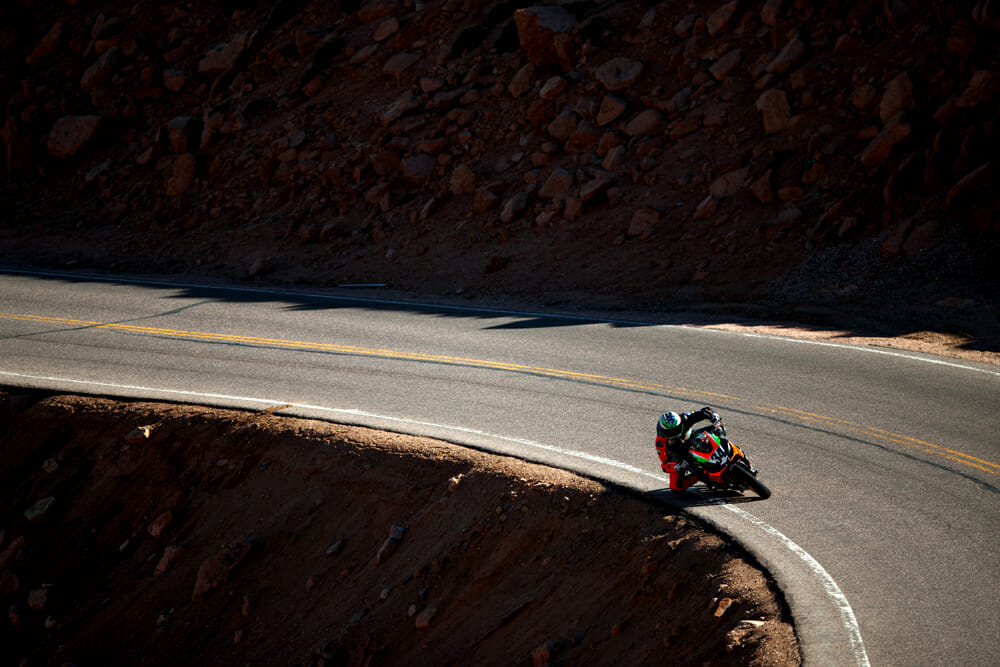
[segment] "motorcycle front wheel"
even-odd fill
[[[771,495],[771,490],[764,484],[748,469],[740,463],[736,463],[730,469],[731,476],[734,482],[740,485],[747,487],[762,499],[768,499]]]

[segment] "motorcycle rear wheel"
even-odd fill
[[[762,499],[768,499],[771,495],[771,490],[763,483],[748,469],[740,463],[736,463],[731,467],[730,472],[734,482],[751,490]]]

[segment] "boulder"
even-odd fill
[[[607,95],[603,99],[597,115],[597,124],[602,127],[613,122],[623,115],[627,107],[627,101],[615,96]]]
[[[763,93],[757,100],[755,106],[757,110],[761,112],[765,133],[769,135],[787,130],[791,126],[789,104],[785,92],[777,89],[772,89]]]
[[[573,184],[574,179],[572,174],[567,170],[560,168],[555,168],[538,192],[538,196],[543,199],[566,199],[569,189]]]
[[[935,220],[930,220],[917,225],[912,230],[908,235],[902,245],[902,251],[905,256],[911,257],[920,253],[932,247],[938,230],[940,226],[939,222]]]
[[[643,62],[624,57],[615,57],[595,69],[595,75],[598,80],[607,90],[612,92],[629,88],[637,82],[643,70]]]
[[[165,548],[164,552],[154,569],[154,576],[159,576],[167,571],[175,563],[179,560],[184,553],[184,549],[180,546],[172,545]]]
[[[744,167],[727,173],[714,180],[710,186],[709,191],[712,196],[718,199],[721,199],[732,196],[743,190],[746,186],[748,181],[749,171],[749,167]]]
[[[363,4],[358,11],[358,19],[363,23],[370,23],[394,14],[399,11],[398,3],[394,0],[370,0]]]
[[[377,27],[373,35],[373,40],[376,42],[382,42],[398,32],[400,27],[399,19],[392,17],[381,22]]]
[[[666,118],[662,112],[656,109],[646,109],[637,115],[626,125],[625,130],[626,134],[631,137],[641,137],[650,136],[662,132],[666,122]]]
[[[388,59],[382,69],[384,75],[395,78],[398,85],[404,73],[420,60],[420,54],[404,52],[395,55]]]
[[[693,216],[695,220],[701,220],[711,218],[718,209],[718,201],[711,195],[709,195],[697,205]]]
[[[172,92],[178,92],[183,89],[186,82],[186,78],[184,72],[181,70],[172,68],[164,69],[163,76],[163,81],[164,87]]]
[[[597,198],[599,195],[607,193],[616,179],[613,174],[608,173],[606,174],[599,174],[582,186],[580,194],[580,199],[584,202],[589,202]]]
[[[452,174],[450,185],[450,189],[452,193],[457,195],[474,193],[477,179],[476,173],[467,165],[461,164],[456,167]]]
[[[150,535],[155,538],[159,538],[170,524],[172,523],[173,519],[172,511],[167,511],[162,513],[147,526],[147,530]]]
[[[46,34],[37,42],[26,61],[28,65],[32,65],[52,54],[62,41],[62,34],[66,23],[61,19],[56,21]]]
[[[987,70],[979,70],[973,74],[968,85],[957,102],[958,108],[970,108],[979,107],[992,102],[1000,92],[1000,74]]]
[[[732,71],[740,66],[742,62],[742,53],[741,49],[737,48],[728,52],[709,67],[709,71],[717,81],[723,81],[729,76]]]
[[[754,181],[750,188],[754,196],[763,204],[768,204],[772,202],[774,198],[773,190],[771,184],[772,170],[768,169],[761,177]]]
[[[231,544],[216,556],[203,562],[199,568],[192,594],[192,601],[197,602],[201,601],[205,596],[227,580],[230,574],[246,557],[252,549],[256,540],[251,537]]]
[[[24,511],[24,515],[27,520],[31,522],[37,522],[43,520],[47,515],[56,501],[55,497],[49,496],[38,501]]]
[[[429,627],[436,613],[436,608],[432,607],[428,607],[417,614],[415,620],[415,629],[425,629]]]
[[[736,1],[732,1],[724,4],[711,13],[707,20],[706,26],[710,35],[714,37],[729,31],[739,9],[740,2]]]
[[[499,197],[494,193],[487,189],[481,189],[476,191],[474,198],[474,209],[477,213],[481,214],[493,208],[499,201]]]
[[[549,125],[547,129],[549,134],[556,139],[563,142],[569,139],[569,138],[576,129],[580,121],[579,117],[573,110],[567,110],[558,115]]]
[[[379,565],[384,562],[396,551],[404,536],[407,528],[397,525],[391,525],[389,535],[380,548],[376,555],[375,564]]]
[[[426,154],[422,154],[407,158],[402,161],[402,177],[408,182],[415,185],[421,185],[427,182],[433,173],[435,164],[434,159]]]
[[[93,93],[99,88],[111,84],[112,77],[121,63],[122,55],[119,47],[113,47],[108,50],[84,72],[81,82],[81,88],[88,93]]]
[[[916,109],[917,103],[913,84],[907,72],[902,72],[888,83],[883,93],[879,108],[879,116],[883,123],[887,123],[902,111]]]
[[[555,76],[548,79],[539,91],[539,95],[544,99],[555,99],[564,91],[568,88],[569,84],[567,80],[561,76]]]
[[[211,50],[198,62],[198,73],[207,76],[216,76],[233,68],[251,43],[256,34],[255,32],[241,32],[228,42],[219,44]]]
[[[561,35],[569,35],[576,22],[576,17],[568,11],[558,6],[540,6],[515,10],[514,19],[522,51],[530,62],[536,65],[557,64],[561,62],[559,51],[557,47],[557,37]]]
[[[101,117],[94,115],[86,115],[84,116],[65,116],[57,120],[53,127],[50,131],[46,143],[46,147],[50,155],[61,158],[70,158],[79,152],[96,134],[101,123]]]
[[[567,154],[572,154],[594,150],[602,136],[602,132],[593,126],[589,121],[583,120],[576,126],[567,139],[564,148]]]
[[[870,168],[880,165],[887,159],[896,145],[908,137],[911,131],[911,125],[905,120],[901,112],[888,123],[878,135],[873,138],[861,154],[860,159],[863,165]]]
[[[517,71],[507,88],[509,93],[515,98],[520,97],[532,89],[534,86],[536,78],[536,70],[533,64],[528,63]]]
[[[500,218],[502,222],[509,223],[521,215],[527,207],[528,201],[528,195],[524,192],[519,192],[505,202],[502,207]]]
[[[172,172],[167,181],[166,188],[167,194],[171,196],[176,196],[187,192],[193,182],[197,172],[197,163],[196,156],[191,153],[185,153],[180,155],[174,160]]]
[[[774,74],[784,74],[790,70],[801,60],[805,53],[806,49],[806,45],[800,38],[796,36],[786,43],[782,49],[772,62],[767,65],[766,72]]]
[[[382,109],[381,114],[383,126],[387,127],[405,114],[418,108],[422,105],[426,103],[426,95],[417,95],[411,91],[406,91],[402,96]]]
[[[959,208],[964,204],[985,192],[993,191],[994,178],[993,161],[990,161],[974,169],[963,177],[948,191],[946,201],[946,210],[952,210]]]

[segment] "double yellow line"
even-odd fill
[[[78,328],[97,329],[143,335],[166,336],[195,340],[352,355],[448,364],[524,373],[639,390],[674,393],[708,401],[721,399],[746,404],[744,399],[728,395],[608,376],[513,363],[452,356],[333,344],[174,329],[0,312],[0,319],[5,319]],[[808,423],[820,424],[914,449],[974,468],[992,475],[1000,475],[1000,465],[953,449],[872,427],[867,427],[844,420],[782,406],[764,405],[752,405],[752,409]]]
[[[897,434],[881,429],[859,425],[849,421],[780,406],[757,405],[753,408],[758,411],[837,428],[843,431],[853,432],[863,436],[874,437],[896,444],[912,448],[981,470],[992,475],[1000,475],[1000,465],[953,449],[907,436]]]

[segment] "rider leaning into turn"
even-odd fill
[[[714,425],[721,424],[721,417],[707,406],[695,412],[685,412],[680,414],[670,411],[663,413],[658,420],[655,444],[663,471],[668,473],[670,488],[675,491],[684,491],[698,481],[699,477],[690,464],[688,452],[692,436],[697,437],[701,433],[691,433],[690,429],[696,423],[708,420]]]

